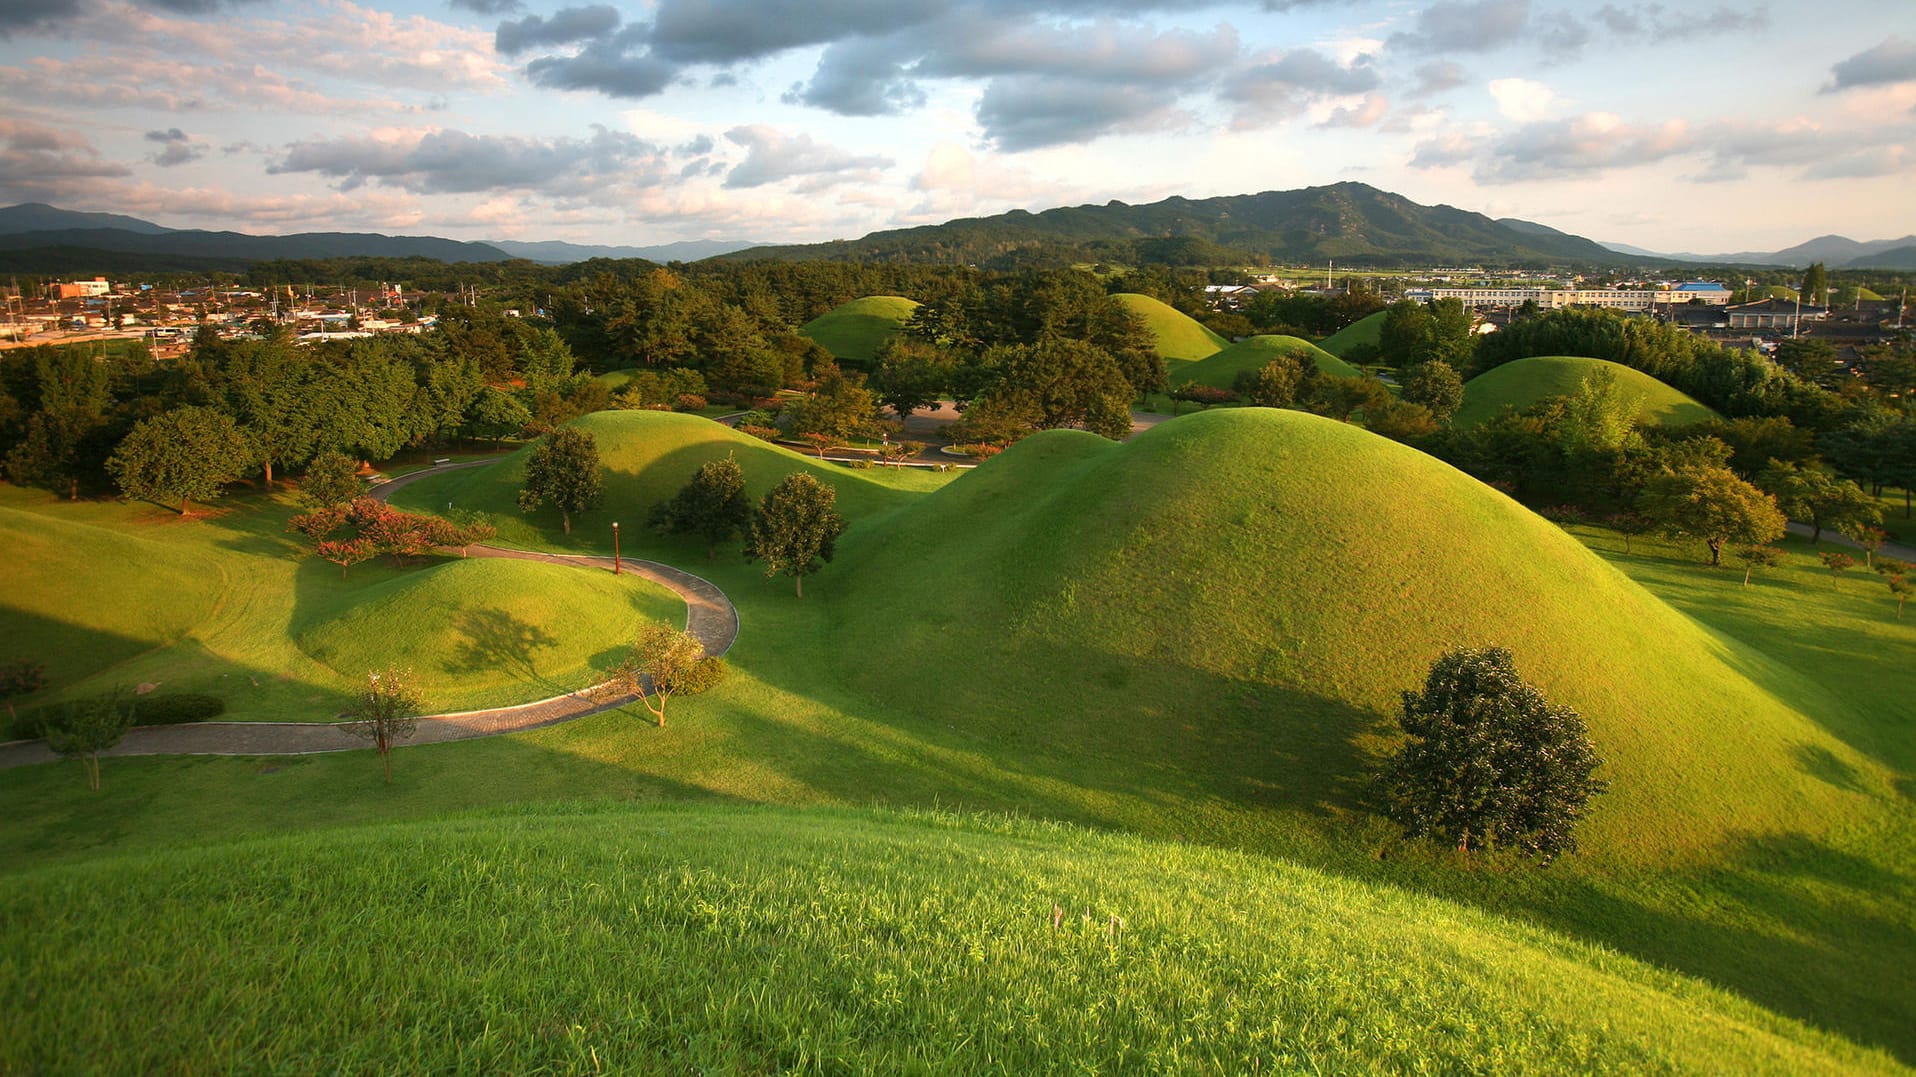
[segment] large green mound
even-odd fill
[[[654,411],[603,411],[582,417],[568,424],[594,436],[604,470],[604,506],[574,517],[572,536],[561,535],[559,514],[550,507],[527,515],[516,507],[532,445],[485,467],[452,472],[396,492],[393,504],[418,511],[442,511],[446,504],[487,514],[499,528],[499,540],[507,545],[538,546],[553,544],[601,553],[611,553],[611,522],[620,521],[631,533],[643,528],[652,506],[672,498],[702,464],[731,454],[737,458],[747,478],[747,495],[755,500],[790,473],[805,470],[838,489],[838,509],[854,526],[907,500],[900,492],[939,486],[949,478],[921,470],[888,468],[854,471],[742,434],[718,422],[696,416]]]
[[[1198,321],[1153,297],[1132,293],[1120,293],[1113,297],[1125,308],[1141,318],[1153,336],[1159,355],[1170,362],[1189,362],[1203,359],[1218,352],[1228,344],[1227,340]]]
[[[1316,367],[1320,372],[1338,376],[1359,376],[1361,372],[1334,355],[1300,338],[1284,335],[1258,335],[1246,338],[1197,363],[1182,367],[1172,373],[1170,379],[1174,383],[1190,382],[1225,389],[1231,388],[1240,373],[1258,371],[1280,356],[1287,356]]]
[[[1495,417],[1506,407],[1521,410],[1549,397],[1574,394],[1588,376],[1606,370],[1613,374],[1624,393],[1639,400],[1638,419],[1648,425],[1683,426],[1720,417],[1714,410],[1647,374],[1615,362],[1586,357],[1546,356],[1521,359],[1504,364],[1471,379],[1466,385],[1463,404],[1452,418],[1452,427],[1465,428]]]
[[[1323,350],[1340,357],[1344,356],[1349,348],[1359,345],[1367,345],[1374,348],[1381,344],[1381,332],[1386,312],[1378,311],[1365,317],[1324,339],[1318,344]]]
[[[920,304],[908,298],[893,296],[869,296],[847,302],[805,324],[798,333],[815,341],[839,359],[861,362],[870,362],[887,338],[901,331]]]
[[[483,817],[341,830],[15,874],[0,891],[0,917],[23,926],[0,939],[0,992],[19,1000],[0,1045],[0,1069],[12,1072],[227,1072],[261,1067],[288,1072],[1053,1072],[1162,1071],[1836,1074],[1898,1071],[1888,1057],[1779,1017],[1707,984],[1462,906],[1255,857],[1047,825],[951,817],[701,808]]]
[[[849,683],[879,699],[895,695],[897,669],[911,670],[913,707],[981,737],[1083,744],[1116,761],[1152,760],[1167,782],[1186,772],[1273,805],[1340,812],[1362,803],[1367,766],[1390,733],[1397,699],[1448,646],[1491,642],[1511,648],[1522,675],[1586,716],[1612,786],[1585,829],[1593,853],[1656,859],[1749,835],[1820,828],[1888,792],[1881,768],[1751,682],[1774,666],[1759,654],[1700,629],[1558,529],[1486,486],[1415,450],[1329,419],[1273,409],[1221,409],[1168,422],[1121,445],[1075,431],[1038,434],[898,517],[880,538],[848,545],[835,641],[850,653],[886,653],[886,661],[848,669]],[[964,596],[925,605],[926,630],[900,634],[889,610],[901,594]]]
[[[412,670],[426,710],[434,712],[529,702],[598,683],[623,654],[641,621],[663,621],[683,627],[686,607],[673,593],[642,579],[530,561],[488,558],[453,561],[386,579],[358,593],[351,604],[330,608],[294,626],[293,638],[303,651],[351,683],[389,665]]]

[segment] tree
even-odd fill
[[[1852,481],[1835,479],[1816,467],[1799,467],[1795,464],[1773,459],[1757,477],[1757,484],[1774,496],[1780,509],[1789,515],[1805,520],[1812,526],[1811,544],[1818,542],[1824,528],[1829,527],[1843,533],[1881,523],[1881,514],[1873,499]]]
[[[1432,360],[1407,371],[1400,399],[1407,403],[1420,404],[1428,409],[1433,419],[1440,423],[1447,421],[1462,404],[1464,397],[1464,381],[1453,366],[1441,360]]]
[[[1334,375],[1320,375],[1309,380],[1303,400],[1311,412],[1348,422],[1354,412],[1379,410],[1387,406],[1393,399],[1382,382],[1374,377],[1362,376],[1351,377]]]
[[[1031,410],[1039,430],[1076,425],[1113,440],[1121,440],[1132,430],[1131,405],[1133,387],[1110,354],[1085,342],[1051,336],[1032,345],[1013,346],[1000,350],[995,358],[1001,369],[1000,380],[985,396],[1012,410]]]
[[[1912,590],[1912,586],[1904,575],[1893,575],[1887,577],[1887,585],[1892,595],[1897,600],[1897,619],[1901,621],[1905,604]]]
[[[597,506],[602,500],[601,464],[595,440],[591,434],[569,427],[560,427],[544,437],[533,450],[527,464],[525,484],[517,499],[522,511],[529,512],[550,501],[561,513],[564,532],[570,534],[571,516]]]
[[[1510,652],[1502,647],[1465,648],[1444,654],[1431,666],[1422,692],[1403,692],[1400,725],[1409,738],[1382,778],[1389,816],[1411,837],[1425,837],[1455,845],[1461,851],[1510,845],[1547,863],[1561,853],[1575,851],[1574,825],[1584,814],[1590,797],[1605,791],[1606,783],[1591,776],[1601,764],[1575,709],[1554,705],[1517,675]]]
[[[654,716],[658,727],[665,727],[665,707],[670,696],[685,686],[705,657],[704,646],[695,636],[664,623],[654,623],[642,627],[628,656],[613,673],[612,680],[629,692],[634,693]]]
[[[1840,532],[1853,541],[1866,552],[1866,564],[1873,569],[1875,552],[1888,542],[1888,533],[1881,527],[1864,524],[1853,524]]]
[[[420,702],[411,684],[411,672],[390,668],[369,674],[367,684],[358,694],[346,714],[348,720],[341,727],[346,733],[373,741],[380,754],[387,784],[391,783],[390,751],[396,741],[412,736],[416,729]]]
[[[26,659],[19,659],[0,665],[0,699],[5,699],[10,720],[18,720],[12,702],[13,697],[29,694],[42,688],[46,682],[45,665],[39,662]]]
[[[1828,288],[1828,276],[1826,268],[1822,262],[1811,263],[1806,271],[1799,292],[1800,299],[1807,304],[1819,304],[1826,301]]]
[[[323,559],[340,565],[342,569],[342,579],[346,579],[349,566],[371,560],[379,554],[379,548],[372,540],[363,538],[339,541],[319,541],[315,553]]]
[[[1854,565],[1854,559],[1849,554],[1836,551],[1826,551],[1820,554],[1821,561],[1833,574],[1838,576]]]
[[[708,560],[715,558],[718,543],[745,531],[751,524],[752,508],[744,493],[745,481],[742,468],[729,452],[724,459],[711,461],[701,466],[671,500],[657,506],[651,514],[650,524],[664,534],[693,534],[705,539],[708,547]]]
[[[868,432],[874,428],[878,404],[872,393],[857,381],[840,374],[829,374],[821,383],[816,393],[793,400],[785,410],[791,418],[791,432],[802,438],[812,435],[819,435],[835,445]]]
[[[1775,547],[1760,545],[1750,545],[1737,548],[1737,557],[1745,563],[1746,569],[1743,586],[1748,586],[1755,567],[1773,568],[1782,561],[1783,551]]]
[[[1720,564],[1722,546],[1727,542],[1748,545],[1766,544],[1783,534],[1786,523],[1773,498],[1722,467],[1699,467],[1667,472],[1648,481],[1638,498],[1638,510],[1653,520],[1661,533],[1673,537],[1701,537],[1711,551],[1711,566]]]
[[[803,472],[788,476],[764,496],[751,522],[745,556],[750,560],[764,560],[768,576],[783,573],[794,578],[796,595],[802,598],[802,577],[815,571],[820,561],[832,561],[836,540],[846,525],[835,509],[835,490],[811,475]]]
[[[949,388],[956,365],[955,360],[942,348],[901,334],[888,337],[876,354],[876,366],[869,383],[878,401],[887,406],[902,420],[919,408],[934,406]]]
[[[1295,402],[1299,386],[1305,378],[1301,361],[1291,356],[1278,356],[1257,371],[1244,371],[1235,379],[1233,388],[1240,397],[1253,405],[1274,408],[1289,407]]]
[[[43,727],[48,748],[61,756],[81,759],[90,790],[100,789],[98,756],[118,743],[132,725],[135,715],[135,705],[117,690],[110,694],[70,702],[55,711]]]
[[[299,487],[299,496],[307,504],[322,508],[349,503],[361,493],[362,486],[356,462],[344,453],[329,451],[319,455],[309,464]]]
[[[231,418],[211,408],[188,405],[138,422],[108,462],[108,469],[126,497],[164,502],[179,501],[181,516],[188,515],[190,500],[210,501],[219,497],[225,485],[237,479],[250,460],[245,440]]]

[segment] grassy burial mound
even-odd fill
[[[610,573],[520,560],[468,559],[394,576],[302,614],[293,627],[293,638],[302,651],[350,684],[387,665],[412,669],[425,709],[432,712],[523,703],[591,686],[623,656],[639,623],[649,621],[684,626],[686,607],[676,595],[648,581],[615,577]]]
[[[1155,298],[1135,293],[1120,293],[1113,297],[1126,309],[1141,318],[1155,339],[1158,353],[1169,362],[1176,363],[1201,360],[1223,349],[1230,342],[1196,320]]]
[[[869,296],[847,302],[805,324],[798,333],[815,341],[841,360],[870,363],[887,338],[901,331],[920,304],[908,298],[893,296]]]
[[[19,631],[0,632],[0,662],[24,658],[47,666],[46,701],[154,684],[162,696],[183,693],[214,695],[226,704],[225,720],[329,720],[369,671],[391,665],[412,669],[428,709],[464,709],[530,701],[591,683],[596,666],[646,617],[683,623],[684,604],[667,590],[645,581],[519,561],[437,558],[428,563],[394,567],[387,558],[357,566],[343,579],[338,567],[307,556],[281,529],[290,507],[276,500],[248,499],[215,518],[184,522],[127,505],[28,506],[29,495],[13,493],[0,509],[0,538],[25,555],[0,599],[0,616]]]
[[[847,683],[879,699],[896,689],[896,669],[913,669],[913,708],[983,738],[1098,755],[1118,789],[1125,768],[1148,767],[1161,789],[1208,788],[1218,802],[1342,813],[1363,803],[1365,771],[1392,735],[1397,699],[1445,648],[1469,642],[1509,646],[1524,677],[1584,714],[1613,788],[1588,821],[1586,846],[1599,857],[1656,860],[1749,835],[1818,828],[1888,792],[1883,770],[1751,681],[1777,669],[1764,656],[1702,630],[1562,532],[1501,495],[1426,455],[1344,424],[1287,410],[1223,409],[1168,422],[1121,445],[1074,431],[1038,434],[897,518],[882,536],[847,544],[854,567],[837,593],[839,643],[849,654],[884,648],[888,661],[846,669]],[[927,631],[901,634],[886,610],[900,594],[965,595],[924,607]],[[1802,765],[1808,752],[1854,776],[1834,783]]]
[[[691,808],[502,815],[339,830],[31,871],[0,888],[0,916],[32,927],[0,940],[0,991],[37,1002],[18,1009],[0,1046],[0,1071],[232,1071],[270,1064],[285,1071],[900,1072],[1425,1072],[1843,1074],[1900,1072],[1892,1059],[1772,1014],[1719,988],[1459,905],[1256,857],[1041,824],[924,815]]]
[[[1464,401],[1452,420],[1452,427],[1465,428],[1493,418],[1507,406],[1520,411],[1548,397],[1575,394],[1586,378],[1603,369],[1613,373],[1622,392],[1639,400],[1638,419],[1648,425],[1683,426],[1720,417],[1714,410],[1649,375],[1618,363],[1588,357],[1542,356],[1516,360],[1494,368],[1467,382]]]
[[[412,511],[442,511],[446,504],[486,514],[499,530],[500,543],[529,547],[553,546],[607,554],[611,553],[611,523],[618,520],[627,530],[627,538],[641,541],[651,507],[672,498],[702,464],[733,454],[747,478],[747,496],[755,501],[785,476],[800,470],[812,474],[838,489],[838,510],[854,527],[908,500],[907,491],[922,491],[942,484],[950,478],[921,470],[888,468],[854,471],[767,442],[698,416],[650,411],[604,411],[582,417],[569,424],[593,436],[605,471],[603,507],[575,517],[572,536],[561,535],[556,511],[522,512],[516,506],[531,445],[486,467],[448,473],[397,491],[392,503]],[[696,572],[698,563],[688,559],[681,564]]]
[[[1334,355],[1300,338],[1282,335],[1260,335],[1246,338],[1199,362],[1182,367],[1172,372],[1170,380],[1174,385],[1189,382],[1230,390],[1239,374],[1258,371],[1280,356],[1288,356],[1316,367],[1320,372],[1340,376],[1358,376],[1362,372]]]
[[[1360,345],[1366,345],[1375,348],[1381,345],[1381,331],[1386,312],[1378,311],[1359,320],[1319,342],[1320,347],[1333,355],[1342,357],[1350,347]]]

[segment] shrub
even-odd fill
[[[699,394],[679,394],[676,400],[673,409],[679,412],[698,412],[704,410],[708,405],[707,398]]]
[[[715,656],[709,656],[701,659],[681,676],[677,682],[677,692],[686,695],[697,695],[712,689],[722,682],[727,672],[723,659]]]
[[[740,432],[770,442],[776,442],[783,435],[776,427],[741,424],[736,429]]]
[[[137,719],[140,725],[167,725],[209,720],[224,714],[226,709],[223,699],[211,695],[192,693],[145,697],[139,701]]]

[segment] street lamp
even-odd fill
[[[614,546],[614,575],[621,575],[621,564],[619,540],[619,524],[613,521],[612,526]]]

